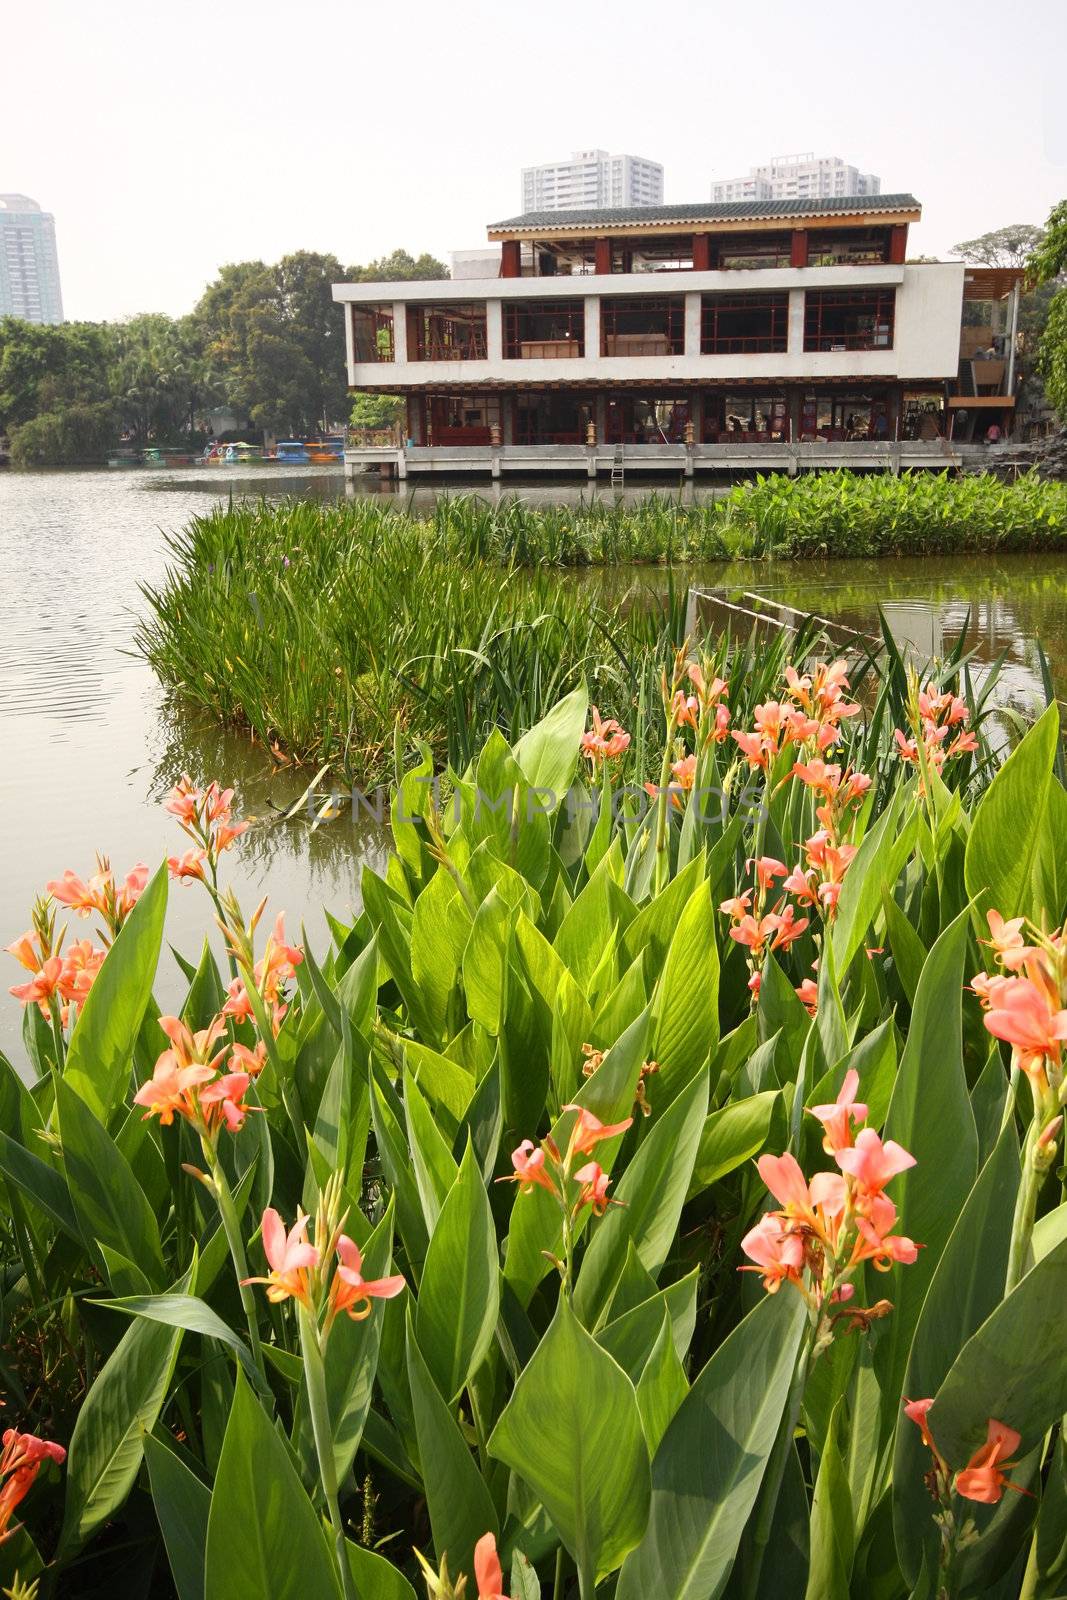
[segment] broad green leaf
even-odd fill
[[[451,1411],[435,1385],[417,1343],[410,1311],[407,1323],[407,1367],[422,1476],[437,1559],[447,1553],[451,1572],[473,1572],[473,1547],[487,1530],[499,1534],[498,1518],[490,1493]]]
[[[511,1397],[489,1440],[489,1453],[507,1463],[539,1498],[578,1568],[582,1592],[591,1596],[596,1577],[614,1571],[645,1530],[649,1500],[649,1464],[634,1387],[623,1371],[583,1328],[562,1295],[549,1330],[519,1377]]]
[[[556,807],[562,803],[573,779],[578,759],[581,737],[585,729],[588,700],[587,690],[583,687],[574,690],[557,703],[544,718],[520,738],[513,748],[514,757],[531,787],[550,792],[554,798]]]
[[[417,1341],[438,1389],[448,1401],[454,1400],[483,1361],[492,1342],[498,1314],[500,1291],[496,1233],[492,1215],[472,1143],[468,1142],[459,1173],[443,1205],[431,1235],[419,1291],[416,1321]]]
[[[338,1481],[342,1482],[349,1471],[362,1438],[372,1396],[377,1369],[384,1317],[375,1313],[385,1307],[377,1307],[370,1317],[358,1321],[342,1315],[335,1324],[326,1349],[325,1375],[334,1444]],[[393,1237],[393,1207],[391,1202],[362,1248],[364,1277],[368,1280],[390,1275]]]
[[[1018,1143],[1011,1123],[1003,1131],[992,1156],[983,1167],[940,1258],[916,1326],[904,1388],[906,1399],[934,1397],[964,1344],[1001,1302],[1019,1174]],[[909,1582],[917,1581],[925,1547],[929,1558],[936,1558],[937,1531],[929,1516],[929,1497],[923,1480],[930,1461],[917,1426],[901,1413],[897,1423],[893,1471],[894,1525],[900,1565]]]
[[[718,1041],[718,997],[719,967],[715,930],[715,913],[707,883],[699,884],[681,915],[653,998],[654,1032],[653,1054],[661,1069],[650,1085],[650,1098],[658,1111],[668,1104],[712,1056]]]
[[[693,1197],[758,1155],[763,1149],[767,1139],[775,1106],[780,1097],[779,1090],[768,1090],[726,1105],[708,1115],[702,1129],[687,1198]]]
[[[205,1600],[241,1600],[247,1596],[270,1596],[272,1600],[340,1600],[339,1580],[322,1525],[298,1477],[286,1447],[239,1370],[212,1495],[207,1531]]]
[[[884,1132],[914,1156],[917,1163],[892,1181],[891,1197],[898,1208],[898,1230],[923,1245],[915,1264],[893,1266],[879,1290],[895,1307],[876,1348],[875,1365],[884,1398],[883,1438],[896,1426],[896,1403],[902,1387],[912,1334],[941,1252],[975,1179],[977,1167],[977,1136],[963,1069],[961,1001],[970,912],[964,910],[940,935],[923,967]]]
[[[636,1391],[642,1426],[650,1457],[654,1457],[667,1427],[688,1393],[688,1384],[685,1372],[674,1345],[673,1329],[669,1314],[665,1312],[660,1333],[638,1381]]]
[[[1067,1363],[1054,1357],[1062,1343],[1063,1308],[1067,1301],[1067,1239],[1035,1265],[963,1346],[936,1395],[928,1420],[931,1434],[952,1468],[962,1467],[985,1440],[988,1420],[994,1418],[1017,1430],[1022,1436],[1020,1455],[1033,1449],[1050,1426],[1067,1411]]]
[[[4,1132],[0,1132],[0,1172],[30,1199],[37,1208],[77,1243],[84,1244],[84,1236],[71,1201],[67,1185],[55,1170]]]
[[[975,810],[966,849],[965,878],[967,892],[973,899],[982,894],[981,913],[995,908],[1006,918],[1035,913],[1034,870],[1045,838],[1049,788],[1059,736],[1059,705],[1052,703],[1002,765]]]
[[[252,1369],[252,1361],[247,1345],[216,1312],[197,1296],[171,1293],[156,1295],[132,1295],[121,1298],[92,1302],[109,1310],[216,1339],[234,1351],[245,1366]]]
[[[1051,1600],[1067,1592],[1067,1443],[1062,1426],[1043,1491],[1036,1533],[1035,1562],[1040,1582],[1034,1593],[1042,1600]]]
[[[819,1464],[812,1505],[810,1544],[810,1566],[805,1600],[848,1600],[850,1575],[854,1551],[854,1514],[850,1490],[838,1442],[838,1428],[842,1405],[840,1401],[835,1408]]]
[[[153,1430],[169,1389],[183,1330],[140,1319],[126,1333],[95,1379],[79,1411],[71,1439],[66,1467],[67,1493],[58,1553],[71,1555],[124,1503],[141,1467],[144,1436]],[[184,1293],[189,1283],[188,1275],[176,1287],[176,1293]]]
[[[203,1600],[205,1577],[205,1555],[211,1491],[184,1463],[174,1450],[152,1435],[145,1435],[144,1451],[155,1509],[166,1548],[178,1600]]]
[[[616,1600],[706,1600],[719,1593],[733,1565],[742,1532],[754,1505],[783,1416],[807,1317],[799,1294],[766,1296],[713,1354],[668,1427],[653,1461],[651,1511],[644,1539],[623,1564]]]
[[[636,1384],[654,1347],[662,1324],[664,1311],[670,1316],[675,1349],[680,1361],[686,1358],[695,1328],[698,1268],[691,1273],[645,1300],[614,1317],[597,1333],[597,1339]]]
[[[627,1167],[613,1194],[617,1202],[598,1224],[583,1258],[574,1293],[574,1311],[585,1326],[593,1328],[603,1317],[624,1265],[629,1243],[633,1243],[641,1263],[654,1278],[665,1261],[674,1240],[706,1114],[708,1090],[707,1073],[701,1071],[656,1121]]]
[[[164,863],[154,874],[113,943],[78,1016],[69,1044],[64,1080],[105,1125],[127,1089],[129,1072],[141,1024],[150,999],[160,953],[168,887],[168,869]]]
[[[883,906],[886,922],[886,930],[896,972],[909,1004],[913,1004],[918,981],[928,953],[918,934],[891,895],[887,893],[883,898]]]
[[[464,952],[462,963],[463,979],[469,1015],[495,1037],[499,1034],[506,1013],[508,957],[511,938],[512,911],[494,888],[478,908]]]
[[[346,1544],[349,1565],[359,1600],[416,1600],[416,1593],[405,1577],[384,1557],[373,1550],[356,1544],[349,1540]]]
[[[415,1177],[428,1236],[434,1228],[444,1201],[455,1181],[457,1165],[448,1144],[442,1135],[414,1079],[409,1072],[405,1079],[405,1113],[408,1130],[411,1168]]]
[[[162,1284],[165,1272],[157,1220],[149,1202],[116,1144],[85,1101],[63,1079],[56,1085],[56,1101],[68,1186],[87,1246],[98,1239],[136,1264],[156,1287]]]
[[[905,802],[906,788],[900,784],[883,813],[866,833],[844,879],[833,931],[833,950],[836,967],[842,981],[852,959],[860,949],[869,928],[880,907],[883,893],[891,890],[914,848],[918,829],[918,817],[912,814],[897,833],[897,827]]]

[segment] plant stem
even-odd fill
[[[1025,1273],[1035,1219],[1037,1198],[1046,1173],[1034,1165],[1040,1123],[1036,1117],[1028,1133],[1023,1152],[1023,1170],[1015,1208],[1004,1295],[1010,1294]]]
[[[754,1600],[758,1592],[762,1565],[771,1534],[774,1516],[789,1453],[792,1448],[811,1364],[811,1355],[817,1331],[817,1323],[813,1323],[806,1334],[799,1352],[781,1424],[770,1456],[757,1511],[749,1562],[744,1577],[740,1600]]]
[[[250,1276],[232,1192],[214,1146],[209,1139],[202,1138],[202,1146],[214,1184],[219,1212],[238,1282],[239,1291],[247,1325],[252,1358],[265,1383],[266,1376],[258,1329],[257,1308],[254,1292],[246,1280]]]
[[[304,1306],[299,1306],[300,1335],[310,1416],[322,1486],[335,1536],[335,1552],[345,1600],[358,1600],[347,1555],[343,1521],[339,1505],[334,1441],[326,1390],[323,1351],[318,1324]]]
[[[53,1040],[56,1054],[55,1061],[55,1075],[57,1079],[62,1075],[65,1059],[65,1048],[59,1003],[54,993],[49,999],[49,1009]]]

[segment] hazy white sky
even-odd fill
[[[181,5],[109,0],[0,0],[0,190],[28,193],[56,216],[65,309],[69,318],[117,318],[143,310],[186,311],[222,263],[310,247],[359,263],[399,246],[438,253],[483,243],[485,224],[519,210],[519,167],[591,145],[641,154],[664,163],[668,202],[707,198],[712,177],[730,177],[775,154],[805,150],[835,155],[881,175],[884,190],[911,190],[924,205],[924,221],[911,237],[913,253],[945,254],[955,241],[1008,222],[1042,222],[1052,202],[1067,195],[1067,7],[1062,0],[893,0],[805,5],[798,0],[612,0],[611,5],[570,0],[405,0],[401,3],[302,5],[266,0]]]

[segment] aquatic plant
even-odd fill
[[[95,919],[94,960],[66,999],[22,982],[25,1070],[0,1060],[0,1133],[5,1391],[22,1428],[4,1456],[0,1507],[27,1519],[0,1540],[0,1584],[16,1593],[97,1594],[166,1562],[179,1598],[414,1596],[589,1600],[781,1595],[1054,1595],[1064,1587],[1062,1488],[1067,1369],[1060,1353],[1067,1219],[1061,1189],[1067,984],[1057,708],[1051,707],[979,791],[968,741],[972,707],[912,678],[902,685],[898,741],[870,739],[871,709],[842,661],[787,662],[756,705],[738,693],[737,661],[675,654],[657,686],[655,745],[644,753],[575,689],[511,745],[494,731],[462,772],[436,774],[430,749],[396,747],[388,869],[363,872],[361,913],[319,953],[242,907],[222,879],[230,851],[246,847],[234,794],[181,782],[167,805],[204,857],[188,886],[225,942],[179,962],[189,988],[174,1016],[152,1000],[170,882],[186,877],[181,853],[152,872],[57,874],[12,955],[32,972],[67,948],[62,915]]]

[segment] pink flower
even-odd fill
[[[800,1165],[791,1153],[787,1152],[780,1156],[762,1155],[757,1162],[757,1169],[764,1185],[789,1215],[802,1218],[811,1215],[812,1205],[808,1185]]]
[[[62,960],[57,956],[51,956],[42,961],[29,982],[11,987],[9,992],[24,1006],[35,1002],[46,1017],[49,1012],[49,1002],[53,994],[57,993],[63,969]]]
[[[741,1249],[758,1265],[754,1268],[742,1267],[742,1271],[761,1270],[763,1286],[768,1293],[775,1293],[783,1281],[799,1282],[805,1259],[803,1236],[797,1232],[789,1231],[773,1213],[766,1213],[755,1226],[742,1238]]]
[[[818,988],[816,982],[809,978],[805,978],[795,991],[798,998],[810,1015],[814,1016],[817,1010],[818,1000]]]
[[[197,818],[200,796],[188,776],[183,774],[177,785],[170,791],[164,803],[164,809],[184,824],[195,822]]]
[[[774,914],[763,920],[769,923],[773,921],[775,929],[771,945],[772,950],[785,948],[800,938],[809,925],[809,919],[803,918],[796,920],[796,914],[794,905],[787,905],[783,912]]]
[[[233,1019],[236,1024],[251,1019],[254,1015],[252,1004],[243,980],[239,977],[235,977],[228,986],[227,993],[228,997],[222,1008],[222,1014]]]
[[[920,1428],[923,1442],[932,1452],[937,1450],[928,1428],[927,1419],[929,1411],[934,1403],[933,1397],[914,1401],[906,1400],[904,1406],[905,1415]]]
[[[610,1202],[606,1193],[611,1181],[599,1164],[594,1161],[586,1164],[574,1174],[576,1181],[582,1185],[577,1202],[577,1209],[589,1204],[597,1215],[603,1215]]]
[[[372,1312],[372,1299],[391,1299],[400,1294],[406,1285],[403,1275],[395,1275],[375,1280],[365,1280],[361,1273],[362,1259],[360,1250],[353,1240],[343,1234],[338,1237],[336,1249],[340,1262],[336,1269],[330,1290],[330,1318],[343,1311],[353,1320],[365,1320]]]
[[[173,1049],[162,1053],[157,1062],[151,1079],[141,1086],[134,1096],[134,1103],[146,1108],[144,1121],[157,1114],[162,1126],[171,1126],[176,1112],[192,1121],[196,1116],[196,1090],[213,1079],[214,1069],[206,1064],[179,1065]]]
[[[103,875],[96,875],[87,884],[68,868],[60,879],[49,881],[46,885],[46,891],[57,903],[65,905],[83,917],[88,917],[94,911],[101,912],[105,908]]]
[[[514,1171],[501,1181],[514,1181],[519,1183],[521,1193],[526,1194],[534,1187],[542,1187],[554,1196],[558,1194],[557,1187],[545,1165],[545,1151],[527,1138],[512,1153],[512,1163]]]
[[[728,899],[720,903],[720,911],[724,914],[730,916],[732,920],[739,921],[748,914],[753,893],[751,889],[745,891],[742,895]]]
[[[750,767],[766,769],[773,749],[758,732],[744,732],[733,728],[729,733],[747,760]]]
[[[823,1148],[831,1155],[852,1145],[852,1124],[866,1121],[868,1114],[868,1105],[855,1101],[855,1095],[859,1080],[857,1070],[849,1069],[845,1075],[841,1089],[832,1105],[826,1104],[809,1107],[809,1112],[824,1124]]]
[[[207,859],[206,852],[198,847],[192,847],[179,856],[169,856],[167,862],[170,877],[176,881],[196,879],[200,881],[205,881],[204,863]]]
[[[604,762],[621,756],[629,747],[630,737],[613,718],[602,721],[596,706],[591,706],[592,729],[583,734],[581,741],[581,751],[591,762],[594,769]]]
[[[9,1428],[3,1433],[3,1449],[0,1455],[0,1476],[4,1479],[0,1494],[0,1545],[18,1532],[18,1526],[11,1527],[11,1517],[32,1486],[44,1462],[50,1460],[62,1466],[66,1456],[66,1450],[58,1444]]]
[[[878,1194],[893,1177],[916,1164],[915,1159],[892,1139],[884,1143],[875,1129],[865,1128],[857,1135],[855,1146],[848,1148],[839,1148],[834,1153],[836,1162],[842,1171],[852,1176],[868,1195]]]
[[[817,893],[810,874],[805,872],[799,865],[784,880],[781,887],[785,892],[794,895],[801,904],[817,905]]]
[[[248,1072],[238,1071],[222,1075],[199,1092],[199,1104],[206,1112],[206,1121],[210,1124],[215,1117],[223,1121],[230,1132],[235,1133],[242,1127],[249,1108],[242,1105],[243,1097],[251,1081]]]
[[[749,862],[749,866],[754,866],[759,890],[764,893],[773,886],[774,877],[786,877],[788,870],[785,864],[772,857],[764,856],[755,859]]]
[[[984,1018],[986,1028],[995,1036],[1011,1044],[1018,1055],[1022,1069],[1029,1072],[1040,1069],[1044,1058],[1059,1059],[1062,1043],[1067,1037],[1067,1010],[1057,1008],[1048,990],[1028,977],[1003,980],[990,995],[991,1005]]]
[[[270,1269],[266,1277],[251,1277],[243,1281],[247,1283],[264,1283],[268,1285],[267,1296],[272,1303],[279,1303],[288,1298],[295,1298],[308,1309],[312,1309],[308,1271],[317,1267],[320,1259],[320,1251],[308,1241],[306,1235],[309,1217],[300,1210],[293,1226],[287,1234],[279,1212],[268,1207],[262,1214],[261,1232],[264,1251]]]
[[[1016,1464],[1004,1458],[1014,1454],[1020,1443],[1019,1433],[991,1417],[988,1422],[986,1443],[973,1455],[966,1468],[956,1474],[955,1491],[966,1498],[987,1504],[995,1504],[1001,1499],[1005,1486],[1021,1493],[1027,1493],[1021,1487],[1008,1481],[1005,1470]]]

